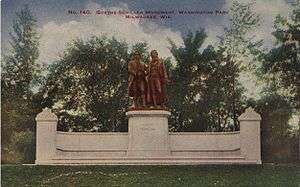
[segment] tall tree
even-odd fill
[[[240,97],[237,96],[241,89],[239,81],[239,77],[241,72],[246,69],[246,67],[253,64],[247,62],[247,58],[253,59],[249,62],[261,56],[259,48],[262,44],[262,41],[256,41],[254,35],[250,32],[255,29],[259,24],[260,19],[258,15],[256,15],[252,9],[253,4],[249,3],[244,4],[237,1],[234,1],[230,10],[230,15],[231,15],[229,28],[225,28],[225,34],[221,37],[221,41],[217,52],[223,55],[222,59],[225,66],[227,66],[227,71],[231,71],[231,75],[228,73],[228,78],[229,96],[231,96],[231,106],[232,114],[231,118],[233,119],[234,126],[238,126],[238,118],[240,111],[237,105],[238,100],[235,100]]]
[[[207,71],[207,64],[203,63],[201,52],[199,51],[206,37],[207,37],[204,30],[200,30],[193,34],[190,32],[183,40],[185,45],[179,47],[175,45],[171,40],[170,42],[171,46],[170,50],[176,61],[176,65],[172,70],[172,83],[170,86],[170,99],[169,104],[172,111],[172,122],[173,126],[171,129],[175,131],[198,130],[204,130],[206,123],[202,123],[198,120],[204,118],[198,115],[204,114],[200,111],[196,104],[199,100],[200,94],[199,96],[200,87],[199,80],[201,83],[201,74]]]
[[[59,117],[58,128],[65,131],[71,130],[74,131],[125,131],[127,122],[124,113],[128,107],[127,86],[127,63],[129,59],[128,48],[127,43],[118,41],[114,38],[110,39],[103,37],[93,37],[85,42],[81,40],[76,40],[71,43],[60,60],[51,66],[50,72],[47,78],[46,86],[44,88],[45,106],[52,107]]]
[[[14,94],[23,97],[30,98],[32,94],[31,90],[33,81],[39,75],[40,69],[40,65],[36,61],[39,55],[38,46],[39,44],[37,31],[36,20],[27,5],[21,11],[16,13],[16,18],[13,23],[13,32],[10,33],[11,40],[10,42],[12,49],[12,55],[5,56],[3,66],[2,78],[3,82],[2,86],[8,89],[4,89],[4,96],[10,92],[14,92]]]
[[[267,80],[268,85],[267,89],[273,88],[275,84],[277,89],[273,89],[273,93],[266,96],[261,99],[260,103],[266,102],[265,106],[260,108],[263,112],[263,116],[265,116],[271,121],[263,120],[262,126],[264,130],[262,134],[263,145],[267,145],[269,147],[277,146],[277,153],[271,153],[272,149],[267,149],[264,155],[271,155],[275,157],[277,156],[273,154],[277,154],[282,158],[287,157],[287,153],[279,153],[286,149],[289,145],[293,144],[293,139],[290,137],[282,136],[288,134],[289,126],[288,121],[293,113],[298,112],[298,117],[299,119],[300,106],[300,42],[300,0],[294,5],[292,11],[289,16],[289,18],[278,15],[274,22],[274,27],[275,31],[272,33],[276,40],[276,45],[269,52],[265,54],[261,68],[259,70],[260,76],[265,80]],[[282,106],[278,107],[274,107],[271,111],[268,106],[271,103],[276,103],[277,105],[281,104]],[[299,121],[298,126],[298,138],[299,140],[300,120]],[[279,141],[267,141],[271,139],[281,140]],[[298,150],[299,153],[299,146],[297,146]],[[272,121],[275,117],[276,120]],[[287,142],[284,144],[281,142]]]
[[[232,82],[234,78],[238,77],[239,70],[238,72],[237,66],[233,66],[232,63],[228,63],[228,59],[224,58],[223,51],[217,50],[212,47],[207,47],[209,48],[205,49],[202,55],[204,60],[209,66],[209,70],[206,74],[202,75],[202,87],[201,102],[198,106],[203,108],[202,112],[208,114],[208,124],[207,130],[214,131],[237,130],[238,128],[237,123],[235,123],[236,118],[234,116],[238,115],[242,112],[244,105],[244,100],[245,100],[242,96],[244,90],[238,81],[236,84],[233,91],[233,86]],[[232,104],[234,100],[234,109]]]
[[[2,61],[2,71],[1,86],[2,90],[1,95],[2,100],[1,105],[1,121],[2,149],[5,153],[8,144],[11,140],[12,135],[16,132],[27,130],[33,130],[35,122],[34,117],[41,109],[35,100],[35,96],[32,90],[35,84],[35,81],[39,79],[41,69],[40,65],[36,61],[39,55],[38,48],[39,43],[38,38],[36,20],[27,5],[21,11],[16,13],[16,18],[13,23],[13,30],[10,34],[11,54],[5,55]]]
[[[246,67],[245,59],[251,57],[255,58],[260,55],[258,48],[260,47],[262,41],[254,41],[253,36],[249,36],[252,30],[256,28],[259,22],[259,18],[252,10],[252,4],[241,4],[235,1],[230,10],[231,19],[229,27],[225,29],[224,35],[220,37],[220,44],[215,48],[209,46],[201,53],[200,49],[206,37],[204,30],[197,32],[194,34],[190,33],[184,39],[184,47],[177,47],[171,41],[171,51],[176,61],[176,65],[173,71],[173,76],[174,82],[171,94],[173,99],[172,103],[174,118],[175,130],[202,130],[212,130],[221,131],[230,126],[232,130],[238,128],[238,117],[244,108],[245,100],[242,96],[243,88],[239,81],[240,74]]]
[[[283,88],[290,89],[292,94],[294,95],[293,99],[294,99],[295,106],[300,107],[300,42],[300,2],[294,5],[294,8],[291,15],[290,14],[290,19],[278,15],[275,20],[275,30],[272,35],[275,37],[277,42],[277,46],[270,51],[266,56],[262,67],[263,73],[270,73],[274,76],[277,77]]]

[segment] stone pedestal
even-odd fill
[[[56,115],[49,110],[51,109],[45,108],[42,112],[37,115],[36,120],[37,124],[36,131],[36,159],[35,163],[37,164],[51,162],[50,160],[55,157],[56,151],[56,137],[57,123],[58,119]]]
[[[129,139],[127,157],[165,157],[170,156],[170,144],[168,126],[168,117],[172,114],[168,111],[162,110],[139,110],[135,111],[130,111],[125,114],[129,118],[128,127]]]
[[[244,156],[246,160],[253,161],[254,161],[258,164],[261,164],[261,149],[260,130],[260,126],[261,116],[257,113],[251,108],[249,108],[238,118],[240,122],[240,140],[241,152],[242,156]]]

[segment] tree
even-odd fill
[[[58,125],[58,129],[64,131],[127,131],[127,119],[125,115],[129,105],[127,74],[127,66],[133,52],[137,50],[143,57],[143,63],[148,63],[149,57],[149,51],[148,44],[144,42],[133,45],[130,51],[126,42],[116,40],[115,38],[99,37],[95,36],[86,41],[78,39],[71,42],[59,61],[50,66],[49,73],[42,91],[44,99],[43,105],[53,109],[59,118]],[[161,59],[164,61],[169,62],[169,59]]]
[[[52,107],[59,118],[58,129],[65,131],[71,130],[74,131],[126,131],[127,125],[127,121],[124,114],[128,106],[127,87],[127,63],[129,59],[128,48],[126,42],[120,42],[113,38],[109,39],[105,37],[93,37],[85,42],[81,40],[75,40],[71,43],[59,61],[51,66],[49,74],[43,91],[45,99],[44,106]]]
[[[177,131],[182,131],[193,128],[194,129],[198,129],[202,127],[198,124],[197,119],[201,119],[199,116],[198,110],[195,103],[197,99],[199,91],[196,83],[197,79],[196,70],[199,69],[204,70],[199,66],[205,65],[201,63],[201,53],[198,52],[203,43],[206,37],[204,30],[200,30],[194,34],[190,33],[183,39],[184,43],[184,46],[178,47],[171,41],[170,42],[171,46],[170,50],[176,61],[176,65],[172,71],[172,82],[170,86],[169,96],[170,98],[169,104],[172,111],[171,124],[173,124],[172,130]]]
[[[278,93],[279,85],[274,81],[262,90],[261,98],[255,102],[255,108],[260,114],[262,118],[261,125],[262,153],[263,160],[268,161],[284,161],[291,159],[292,156],[293,142],[294,141],[292,135],[288,132],[289,126],[289,120],[293,113],[293,107],[291,104],[289,96],[285,96]]]
[[[261,51],[258,49],[262,46],[262,41],[255,41],[255,36],[251,35],[251,31],[258,26],[260,21],[259,16],[254,13],[252,9],[252,4],[250,3],[243,4],[236,1],[234,1],[232,6],[230,9],[231,18],[230,19],[230,27],[225,29],[225,33],[221,38],[220,36],[221,41],[217,51],[218,53],[223,55],[222,59],[224,66],[228,66],[224,70],[232,73],[227,73],[228,79],[228,94],[230,97],[232,116],[233,122],[235,127],[239,126],[238,125],[238,120],[237,119],[241,112],[241,108],[238,103],[240,97],[238,96],[243,88],[239,82],[239,78],[240,74],[245,70],[247,66],[252,65],[247,59],[251,59],[250,62],[253,61],[261,56]]]
[[[228,63],[228,59],[224,57],[223,53],[220,49],[216,50],[209,46],[202,54],[205,61],[209,65],[210,69],[208,73],[206,73],[204,77],[202,74],[202,87],[201,102],[198,106],[203,108],[202,112],[208,114],[208,123],[209,125],[207,130],[213,131],[217,131],[238,130],[237,120],[237,116],[241,114],[245,104],[245,99],[242,95],[244,90],[240,83],[235,80],[239,76],[238,74],[239,72],[238,67],[231,63]],[[235,81],[235,85],[231,82]]]
[[[11,39],[10,42],[12,49],[10,54],[5,56],[2,61],[2,77],[1,86],[2,90],[1,95],[2,100],[1,105],[2,108],[1,113],[2,131],[1,129],[2,141],[2,150],[4,155],[8,152],[7,149],[8,144],[12,141],[11,138],[14,134],[29,130],[32,131],[35,129],[35,122],[34,117],[41,109],[38,102],[35,98],[35,95],[32,90],[34,84],[40,78],[41,67],[36,61],[40,52],[38,52],[39,38],[37,32],[36,20],[27,6],[25,6],[21,11],[16,13],[16,18],[13,23],[13,30],[10,34]]]
[[[292,13],[289,19],[283,17],[279,15],[276,17],[274,26],[276,30],[271,34],[276,38],[277,46],[270,51],[265,57],[262,68],[262,72],[271,74],[276,77],[277,77],[283,88],[290,89],[292,94],[294,95],[293,99],[296,107],[299,108],[300,106],[300,42],[300,4],[296,4]]]
[[[138,43],[137,43],[132,46],[131,55],[135,52],[133,51],[138,51],[141,55],[141,62],[145,64],[149,64],[150,60],[150,53],[148,44],[145,42],[140,42]]]
[[[265,146],[264,155],[271,155],[273,159],[280,159],[288,157],[287,152],[281,152],[289,147],[294,147],[292,151],[299,150],[299,146],[291,146],[296,144],[295,138],[297,135],[299,140],[299,132],[293,138],[289,133],[289,126],[288,121],[295,112],[299,112],[300,102],[300,50],[299,46],[300,36],[300,3],[296,3],[292,12],[290,15],[290,19],[278,15],[274,22],[274,27],[275,31],[272,33],[276,40],[276,45],[269,52],[265,54],[262,60],[262,65],[259,69],[259,76],[267,82],[266,90],[272,90],[272,92],[268,92],[258,103],[258,107],[262,114],[263,119],[262,124],[262,144]],[[277,152],[271,152],[273,147]],[[271,110],[269,106],[274,106]],[[300,128],[300,120],[298,125]]]
[[[238,129],[238,117],[242,112],[245,107],[245,98],[242,96],[244,89],[239,81],[240,73],[245,69],[246,65],[245,59],[250,57],[256,58],[262,54],[258,49],[261,45],[261,41],[254,41],[254,36],[248,37],[252,29],[256,28],[259,22],[259,18],[252,10],[251,4],[241,4],[235,1],[230,10],[231,16],[229,28],[225,28],[225,33],[220,38],[219,46],[214,48],[209,45],[201,54],[200,49],[206,37],[204,30],[199,31],[194,34],[190,33],[184,38],[184,47],[178,47],[171,42],[171,52],[175,58],[176,64],[172,73],[174,81],[171,92],[173,100],[171,104],[174,116],[172,120],[178,125],[173,129],[177,130],[202,131],[206,130],[221,131],[228,129],[234,130]]]

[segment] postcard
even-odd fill
[[[48,0],[2,0],[1,5],[1,144],[2,184],[6,186],[59,186],[136,186],[214,186],[267,186],[278,185],[297,186],[299,168],[300,84],[300,2],[296,0],[202,0],[173,1],[91,0],[86,1]],[[252,179],[244,181],[242,176]]]

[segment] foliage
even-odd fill
[[[137,43],[132,46],[132,50],[130,56],[132,56],[135,51],[138,51],[141,55],[141,62],[145,64],[149,64],[150,60],[150,53],[148,45],[146,42],[141,42]]]
[[[262,54],[260,50],[261,44],[262,46],[262,41],[256,41],[254,36],[250,34],[252,30],[259,26],[260,20],[259,16],[252,9],[253,3],[239,3],[238,1],[234,1],[232,6],[230,9],[230,15],[231,15],[229,28],[225,28],[224,35],[220,37],[221,40],[219,45],[217,48],[218,57],[217,61],[219,60],[221,64],[218,66],[221,71],[217,72],[222,75],[223,73],[225,77],[219,77],[218,76],[219,80],[225,81],[224,85],[220,88],[225,88],[224,92],[225,91],[228,99],[225,99],[225,108],[231,112],[230,116],[233,122],[235,130],[238,128],[238,117],[244,109],[245,100],[242,96],[244,91],[244,89],[239,81],[240,74],[244,73],[245,71],[249,71],[252,69],[246,67],[255,67],[255,64],[249,62],[261,58]],[[224,115],[221,107],[221,112],[218,111],[218,115]],[[216,79],[213,81],[217,81]]]
[[[230,24],[230,28],[225,28],[225,32],[221,39],[219,46],[214,48],[209,46],[201,52],[201,47],[206,37],[204,30],[200,30],[194,34],[190,32],[184,39],[184,47],[178,47],[170,40],[172,54],[175,58],[177,64],[172,72],[173,78],[173,83],[170,87],[171,91],[170,102],[173,116],[172,120],[175,125],[173,130],[178,131],[203,131],[207,130],[214,131],[235,130],[239,128],[237,119],[245,107],[245,99],[243,96],[244,89],[238,81],[240,73],[244,70],[247,64],[242,61],[248,57],[258,58],[261,54],[258,49],[261,45],[261,41],[254,41],[252,37],[250,40],[248,36],[250,31],[258,26],[259,18],[251,9],[251,4],[240,4],[236,0],[230,10],[231,14]]]
[[[94,36],[89,40],[85,42],[81,40],[75,40],[69,45],[61,59],[50,67],[49,73],[46,79],[46,83],[42,91],[44,94],[44,101],[43,105],[54,109],[59,118],[58,129],[64,131],[127,131],[127,120],[125,114],[129,105],[129,100],[127,92],[127,64],[133,51],[139,51],[143,58],[143,63],[148,63],[149,57],[149,49],[146,42],[134,44],[130,52],[127,43],[118,41],[114,38],[98,37]],[[162,59],[162,60],[170,65],[170,59]]]
[[[262,152],[263,160],[268,161],[282,161],[292,159],[292,153],[291,149],[293,149],[292,144],[291,146],[292,137],[288,130],[289,128],[289,120],[293,113],[293,107],[289,101],[289,97],[286,97],[278,94],[276,85],[272,85],[271,87],[266,87],[262,94],[263,94],[262,98],[256,102],[256,110],[260,113],[262,118],[261,125]]]
[[[278,15],[274,22],[274,27],[275,31],[272,33],[276,40],[276,45],[267,53],[261,58],[262,66],[258,70],[258,77],[266,83],[266,87],[261,94],[262,98],[257,102],[257,107],[262,116],[262,151],[263,159],[280,161],[300,157],[292,153],[298,150],[298,146],[295,146],[295,138],[297,135],[299,140],[299,133],[292,137],[289,131],[289,126],[288,122],[291,117],[299,107],[300,85],[300,47],[299,49],[300,33],[299,27],[300,21],[300,5],[296,3],[289,19]]]
[[[242,88],[237,86],[234,92],[232,90],[232,79],[238,76],[235,69],[236,67],[226,61],[221,53],[210,46],[205,49],[202,53],[199,52],[202,44],[206,36],[204,30],[194,33],[190,33],[184,40],[185,47],[177,47],[171,42],[172,47],[171,51],[176,60],[177,63],[172,72],[173,78],[173,83],[170,87],[171,101],[170,101],[173,117],[173,124],[178,125],[173,128],[177,131],[222,131],[226,129],[233,130],[238,127],[232,121],[234,118],[237,122],[237,116],[242,112]],[[235,101],[235,109],[231,108],[232,104],[232,101]],[[234,110],[240,111],[234,115]]]
[[[278,78],[279,81],[284,88],[289,89],[294,96],[293,98],[295,103],[295,106],[300,107],[300,42],[300,5],[299,3],[294,6],[294,9],[289,19],[283,17],[279,15],[276,18],[274,25],[275,30],[272,35],[276,38],[277,46],[272,49],[267,55],[266,53],[262,69],[262,73],[269,73]]]
[[[8,155],[7,150],[12,150],[12,148],[9,148],[9,144],[16,143],[12,138],[16,135],[28,130],[33,131],[35,128],[35,121],[34,119],[36,114],[41,111],[40,100],[37,99],[33,91],[33,87],[37,85],[40,78],[41,68],[39,64],[36,61],[38,57],[38,44],[39,46],[37,31],[36,20],[27,6],[25,6],[21,11],[17,13],[13,25],[13,32],[10,33],[11,39],[10,43],[12,48],[11,53],[3,57],[2,61],[1,96],[2,101],[1,104],[1,129],[2,151],[2,160],[7,160],[4,155]],[[16,146],[12,147],[17,149],[21,147]],[[23,160],[27,158],[19,158]],[[14,150],[17,152],[21,150]],[[19,140],[17,143],[21,143]],[[34,147],[34,144],[30,145]]]
[[[126,93],[127,89],[127,62],[130,56],[127,52],[128,48],[126,42],[120,42],[113,38],[108,40],[106,37],[92,37],[89,41],[85,42],[81,40],[76,40],[71,43],[59,61],[51,66],[47,81],[43,91],[45,99],[45,106],[52,107],[59,117],[59,124],[58,128],[62,130],[84,131],[93,129],[96,131],[118,131],[126,129],[126,120],[124,114],[128,105],[128,98]]]
[[[172,83],[170,86],[169,96],[170,98],[169,104],[172,111],[172,120],[174,127],[173,127],[175,131],[180,131],[190,127],[199,128],[197,119],[200,119],[196,102],[195,98],[199,92],[198,86],[195,82],[196,73],[196,69],[202,65],[200,59],[201,59],[201,55],[198,51],[205,39],[206,35],[203,30],[194,34],[190,33],[184,38],[184,47],[178,47],[170,40],[171,47],[171,51],[176,61],[176,65],[172,71]]]
[[[211,125],[208,128],[209,131],[219,131],[238,130],[239,127],[237,118],[242,112],[245,107],[245,99],[242,95],[244,90],[240,83],[236,80],[239,75],[240,68],[223,56],[222,52],[218,50],[217,51],[210,47],[203,52],[205,63],[210,65],[210,71],[204,76],[206,77],[203,81],[202,101],[199,107],[206,106],[201,112],[208,115],[207,116],[209,120],[207,123]]]
[[[256,65],[249,63],[249,58],[251,62],[252,61],[261,57],[262,53],[260,49],[262,45],[262,40],[255,40],[255,35],[252,34],[252,31],[258,27],[260,23],[260,17],[253,11],[252,6],[253,8],[253,3],[239,3],[238,1],[234,1],[229,11],[230,15],[230,22],[229,27],[224,29],[224,34],[218,38],[220,38],[220,44],[218,48],[222,53],[229,63],[231,63],[238,67],[237,69],[240,71],[245,70],[247,66],[252,65]]]
[[[15,132],[14,132],[11,138],[11,143],[4,147],[2,162],[3,163],[34,163],[35,155],[35,133],[29,130],[25,130],[27,131]]]

